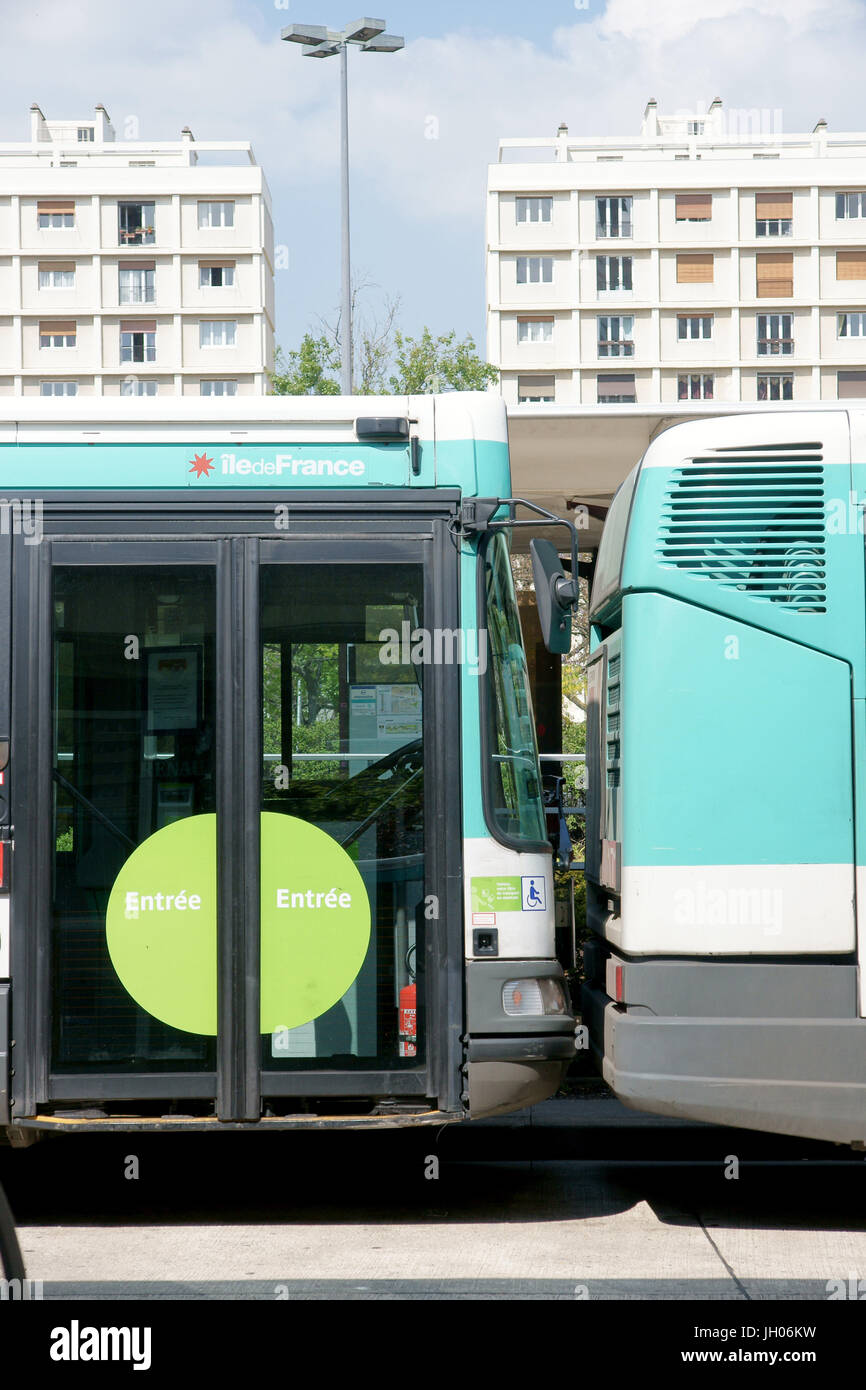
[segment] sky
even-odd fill
[[[467,331],[484,347],[484,216],[487,169],[503,136],[552,136],[563,120],[573,135],[638,135],[645,102],[654,95],[662,113],[703,109],[718,95],[729,109],[766,111],[768,129],[811,130],[820,116],[837,132],[866,128],[861,92],[866,43],[866,0],[499,0],[384,0],[374,11],[407,40],[405,50],[394,55],[350,53],[352,245],[354,274],[364,284],[363,313],[380,318],[387,300],[400,299],[398,322],[405,333]],[[310,61],[296,45],[280,42],[280,28],[293,22],[342,26],[361,15],[330,0],[151,0],[133,7],[110,0],[1,0],[4,81],[0,85],[0,140],[29,140],[29,105],[37,101],[49,119],[81,118],[103,103],[119,136],[137,128],[140,139],[176,139],[187,124],[199,140],[250,140],[271,188],[276,244],[284,248],[276,275],[276,341],[288,350],[323,318],[332,320],[340,296],[339,61]]]

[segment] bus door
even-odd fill
[[[202,516],[162,536],[130,517],[130,536],[112,541],[86,534],[87,522],[56,518],[40,547],[17,548],[13,585],[14,684],[12,749],[16,871],[12,895],[12,1006],[16,1021],[15,1116],[90,1104],[130,1114],[213,1116],[236,1122],[337,1106],[460,1109],[462,938],[459,913],[459,749],[457,668],[412,660],[413,636],[430,627],[456,627],[456,579],[444,521],[389,522],[336,533],[333,523],[275,539],[271,507],[269,533],[240,517],[236,534],[215,535]]]

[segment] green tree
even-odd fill
[[[291,350],[287,355],[278,347],[275,357],[275,370],[270,374],[272,394],[287,395],[340,395],[340,381],[329,373],[339,370],[339,353],[325,333],[315,338],[312,333],[306,332],[298,349]]]
[[[425,325],[420,338],[416,338],[394,331],[394,363],[396,370],[389,380],[393,394],[423,394],[446,390],[462,391],[483,389],[498,379],[498,369],[480,359],[471,333],[459,342],[454,330],[434,338],[429,329]]]

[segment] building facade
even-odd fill
[[[151,143],[116,138],[107,113],[99,106],[91,119],[69,122],[48,121],[34,105],[29,143],[0,143],[0,396],[244,395],[265,393],[274,355],[273,234],[269,189],[248,143],[198,142],[186,128],[180,141]]]
[[[488,359],[501,368],[503,393],[509,405],[554,402],[562,406],[837,399],[866,396],[866,134],[831,134],[822,120],[809,135],[780,134],[776,113],[726,112],[717,99],[704,114],[663,117],[650,100],[639,138],[573,139],[562,126],[555,139],[503,139],[489,177],[487,223]]]

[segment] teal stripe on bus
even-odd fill
[[[103,489],[119,490],[192,488],[203,492],[210,488],[348,488],[372,486],[457,487],[466,495],[510,496],[508,445],[494,441],[453,440],[437,443],[422,440],[419,451],[420,473],[411,473],[409,448],[399,443],[391,445],[215,442],[193,438],[187,443],[142,441],[123,443],[77,442],[0,444],[0,489]]]

